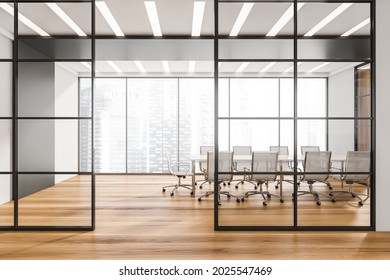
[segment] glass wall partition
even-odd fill
[[[89,88],[93,88],[94,52],[92,20],[93,16],[92,1],[60,1],[54,2],[2,1],[0,5],[2,32],[0,36],[1,51],[0,60],[0,70],[2,74],[0,112],[1,145],[0,182],[0,225],[6,229],[57,230],[71,229],[78,230],[90,230],[94,228],[94,189],[93,158],[90,159],[89,171],[79,172],[79,126],[87,126],[86,135],[91,140],[90,148],[93,149],[93,89],[89,98],[89,113],[81,115],[79,111],[79,97],[78,74],[71,69],[82,68],[89,79]],[[65,19],[64,15],[71,15]]]
[[[13,110],[12,106],[13,92],[13,48],[12,41],[14,38],[14,18],[12,12],[14,7],[13,2],[7,1],[0,1],[0,22],[4,30],[0,35],[0,74],[1,78],[0,87],[0,228],[8,228],[14,226],[15,206],[13,199],[13,143]]]

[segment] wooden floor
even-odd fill
[[[96,230],[92,232],[0,232],[0,259],[390,259],[390,233],[362,232],[213,232],[213,203],[211,196],[200,203],[194,198],[190,197],[187,190],[179,190],[173,198],[167,193],[161,193],[161,187],[174,182],[174,178],[167,176],[119,176],[97,176],[97,219]],[[48,189],[20,200],[20,225],[87,225],[90,220],[90,192],[88,186],[90,179],[86,176],[78,176]],[[286,184],[284,189],[285,203],[281,204],[278,199],[272,198],[267,207],[263,207],[258,197],[252,197],[243,203],[237,204],[233,198],[229,200],[223,196],[220,211],[220,225],[291,225],[293,220],[291,196],[291,186]],[[357,207],[357,201],[347,196],[340,198],[335,204],[324,199],[322,206],[316,206],[310,195],[299,199],[299,223],[303,225],[369,225],[369,201],[362,207]],[[12,224],[12,204],[0,205],[0,225]],[[252,187],[244,185],[237,190],[230,188],[233,194],[241,194]],[[327,191],[326,186],[318,186],[319,190]]]

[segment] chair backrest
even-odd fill
[[[270,151],[260,152],[255,151],[252,155],[252,169],[251,167],[252,172],[272,172],[275,174],[252,174],[251,179],[257,181],[272,181],[276,180],[277,174],[274,172],[277,172],[278,156],[278,152],[274,151]]]
[[[233,146],[233,153],[237,155],[251,155],[252,153],[252,147],[250,146]]]
[[[345,169],[345,172],[370,172],[370,152],[368,151],[348,151],[347,154]],[[369,174],[345,174],[344,178],[343,179],[347,181],[349,180],[354,181],[366,180],[369,178]]]
[[[289,153],[288,146],[270,146],[270,151],[274,151],[278,152],[278,155],[289,155]]]
[[[208,152],[214,152],[214,146],[200,146],[200,154],[203,155],[207,155]]]
[[[306,153],[308,151],[320,151],[320,147],[318,146],[301,146],[301,153],[304,157]]]
[[[167,148],[166,147],[165,152],[166,156],[168,165],[168,169],[171,174],[174,174],[173,166],[172,164],[171,153],[169,149]]]
[[[207,155],[208,152],[214,152],[214,146],[200,146],[200,154],[203,155]],[[205,176],[206,180],[207,179],[207,175],[206,171],[207,165],[205,162],[199,162],[199,167],[202,172],[204,172]]]
[[[232,172],[233,157],[233,153],[230,151],[222,151],[220,152],[219,153],[218,162],[218,166],[219,172]],[[207,155],[207,174],[208,180],[213,181],[214,181],[214,177],[215,165],[214,166],[215,159],[214,152],[208,152]],[[231,180],[233,175],[231,174],[221,174],[217,177],[219,181],[229,181]]]
[[[324,181],[329,177],[330,167],[331,152],[329,151],[307,151],[306,154],[304,164],[304,172],[322,172],[326,174],[305,174],[302,180]]]

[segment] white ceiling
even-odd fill
[[[129,36],[136,35],[153,35],[143,0],[105,0],[106,3],[125,35]],[[156,4],[163,35],[191,35],[193,6],[194,0],[157,0]],[[266,35],[291,4],[287,3],[255,3],[238,35]],[[51,35],[76,35],[45,3],[19,3],[19,12]],[[334,35],[338,36],[370,17],[370,7],[368,3],[356,3],[319,31],[316,35]],[[298,34],[303,35],[311,29],[340,5],[339,3],[306,3],[298,13]],[[87,34],[91,34],[91,18],[90,3],[58,3],[68,16]],[[219,7],[219,31],[221,35],[229,35],[243,4],[239,3],[221,3]],[[201,31],[201,35],[214,35],[214,15],[213,0],[205,0],[206,4]],[[115,35],[100,12],[96,10],[96,35]],[[6,32],[13,33],[13,17],[0,8],[0,29]],[[165,73],[160,61],[143,61],[143,65],[148,73]],[[169,61],[171,73],[183,73],[188,72],[188,61]],[[196,61],[195,73],[213,73],[213,63],[210,61]],[[115,61],[119,68],[126,73],[135,73],[140,72],[132,61]],[[250,63],[243,73],[258,73],[269,63]],[[223,63],[220,69],[221,73],[234,73],[241,63]],[[344,63],[332,63],[315,72],[322,73],[330,73],[336,71],[338,67],[345,67]],[[267,73],[280,73],[290,67],[291,63],[276,63]],[[97,62],[96,69],[102,73],[115,73],[114,69],[105,62]],[[291,19],[280,31],[277,35],[293,35],[293,22]],[[19,34],[26,35],[38,35],[23,23],[19,23]],[[69,63],[69,68],[78,73],[87,71],[84,65],[74,63]],[[314,63],[304,63],[299,68],[299,72],[303,73],[315,67]],[[370,25],[367,25],[352,35],[370,35]]]

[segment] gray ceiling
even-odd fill
[[[143,0],[105,0],[108,6],[123,31],[125,35],[153,35]],[[156,4],[163,35],[191,35],[193,4],[194,0],[168,0],[160,1],[156,0]],[[256,3],[242,27],[239,35],[266,35],[291,4],[287,3]],[[69,28],[62,20],[43,3],[19,3],[19,10],[22,14],[51,35],[75,35],[74,31]],[[368,3],[355,3],[342,14],[319,31],[316,35],[340,35],[370,17],[370,7]],[[298,34],[302,36],[341,4],[338,3],[306,3],[298,13]],[[78,24],[85,33],[91,34],[91,15],[89,3],[59,3],[58,5]],[[219,9],[219,32],[223,35],[229,34],[242,6],[242,3],[221,3]],[[201,35],[212,35],[214,30],[214,15],[213,0],[205,0],[206,5],[202,28]],[[96,11],[96,35],[115,35],[99,11]],[[0,28],[13,34],[13,17],[0,8]],[[172,73],[188,72],[188,61],[170,61],[169,63]],[[144,61],[144,66],[147,72],[154,73],[162,73],[163,69],[160,61]],[[198,61],[194,72],[209,73],[213,71],[213,63],[209,61]],[[117,65],[125,72],[132,73],[137,72],[138,68],[130,61],[116,61]],[[243,73],[258,73],[268,63],[250,63]],[[234,73],[240,64],[229,63],[223,63],[219,70],[224,73]],[[291,19],[277,35],[293,35],[293,22]],[[337,63],[333,63],[317,71],[329,73],[345,66]],[[268,72],[281,72],[290,67],[288,63],[276,63]],[[19,33],[25,35],[37,35],[34,31],[22,23],[19,23]],[[97,70],[109,73],[115,71],[105,62],[97,62]],[[87,71],[84,66],[71,63],[67,66],[77,72]],[[370,35],[369,25],[357,31],[354,35]],[[305,66],[310,67],[309,63],[303,63],[298,71],[306,72]]]

